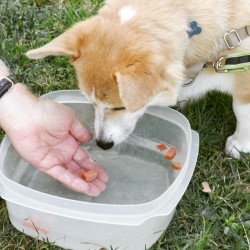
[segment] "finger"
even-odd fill
[[[76,191],[83,193],[91,194],[90,185],[86,182],[69,171],[67,171],[64,167],[60,166],[55,166],[45,171],[45,173],[49,175],[60,182],[68,187],[73,190]]]
[[[88,195],[96,197],[100,195],[102,191],[99,187],[93,184],[90,184],[89,192],[87,193]]]
[[[102,182],[107,183],[109,179],[108,175],[107,174],[102,168],[97,165],[96,169],[98,172],[98,177]]]
[[[90,182],[86,182],[88,183],[90,187],[89,189],[90,194],[94,194],[96,195],[100,193],[106,189],[106,185],[105,183],[101,178],[102,178],[101,173],[102,175],[102,171],[98,168],[95,168],[95,169],[97,172],[97,178]],[[79,167],[76,163],[72,162],[67,169],[67,171],[69,171],[75,175],[77,179],[78,177],[79,179],[84,181],[83,174],[87,171],[82,168],[79,168]],[[99,190],[97,193],[97,189]],[[100,175],[101,177],[100,179]]]
[[[87,183],[90,185],[93,185],[97,187],[101,192],[105,190],[106,189],[106,185],[105,183],[109,180],[105,172],[103,176],[103,171],[100,167],[96,166],[98,167],[94,168],[97,172],[97,178],[92,181]],[[83,176],[86,171],[84,168],[78,167],[80,166],[76,164],[78,163],[72,162],[67,165],[67,171],[71,172],[72,174],[76,176],[76,178],[81,178],[79,179],[85,180],[83,177]]]
[[[74,138],[81,142],[86,142],[90,141],[93,137],[93,134],[86,128],[83,125],[78,119],[76,116],[75,119],[71,126],[70,132]]]
[[[88,182],[89,184],[89,193],[93,196],[97,196],[106,189],[106,184],[100,179],[98,175],[100,174],[98,172],[97,178],[92,181]],[[78,174],[82,178],[83,174],[87,171],[82,170],[80,170]]]
[[[104,170],[94,161],[90,158],[88,154],[80,147],[78,147],[78,148],[74,156],[73,155],[73,160],[80,166],[86,170],[96,169],[98,172],[98,177],[101,181],[106,182],[109,180],[108,176]]]
[[[100,195],[101,192],[105,190],[106,186],[104,182],[101,179],[100,181],[99,170],[97,179],[90,183],[89,183],[85,181],[81,178],[82,169],[76,164],[77,163],[71,162],[67,169],[61,166],[55,166],[52,168],[46,171],[46,175],[47,174],[54,178],[70,189],[79,192],[84,193],[90,196],[96,196]]]
[[[74,161],[73,160],[69,162],[68,161],[67,165],[65,165],[66,170],[70,172],[74,175],[78,177],[81,176],[82,171],[83,171],[81,167]]]
[[[92,160],[88,154],[84,151],[84,149],[79,146],[78,147],[73,157],[73,159],[78,165],[83,167],[88,170],[95,168],[97,166],[96,162]]]
[[[106,189],[106,184],[98,178],[96,178],[93,182],[89,183],[91,189],[91,185],[93,184],[95,186],[102,192]]]

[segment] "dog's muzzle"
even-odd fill
[[[98,146],[104,150],[107,150],[113,147],[114,146],[114,142],[113,141],[109,142],[105,141],[97,140],[96,141],[97,146]]]

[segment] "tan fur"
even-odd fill
[[[96,102],[105,104],[109,108],[125,107],[129,113],[137,112],[152,103],[159,105],[173,105],[177,100],[177,95],[180,91],[186,72],[186,68],[196,64],[218,59],[219,56],[238,51],[250,50],[250,38],[245,39],[240,46],[233,50],[225,50],[224,35],[228,31],[250,25],[250,5],[248,0],[211,0],[207,1],[195,0],[170,0],[166,1],[152,0],[107,0],[105,5],[101,8],[97,16],[93,17],[86,21],[77,24],[60,36],[41,48],[33,50],[26,54],[31,58],[40,58],[50,55],[65,55],[70,57],[77,74],[80,89],[89,97],[94,95]],[[239,74],[232,74],[233,87],[226,90],[225,86],[215,88],[232,94],[236,101],[243,104],[250,103],[250,71]],[[188,38],[189,22],[195,20],[202,28],[201,34]],[[132,7],[135,11],[135,15],[129,20],[121,21],[120,12],[126,6]],[[164,96],[165,100],[164,104],[154,101],[158,95]],[[212,77],[218,74],[211,70],[207,70]],[[202,94],[212,88],[205,86]]]
[[[238,73],[237,80],[237,84],[235,85],[233,94],[234,98],[236,98],[240,103],[245,104],[250,104],[250,79],[249,72],[243,72],[239,74]]]

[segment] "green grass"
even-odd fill
[[[209,249],[213,250],[220,249],[250,249],[250,155],[244,155],[241,160],[231,159],[224,154],[224,147],[227,136],[233,133],[235,128],[235,119],[231,106],[231,97],[216,93],[213,93],[195,104],[189,104],[184,112],[191,124],[192,128],[200,133],[200,151],[196,169],[187,191],[178,206],[172,222],[157,243],[150,250],[184,249],[197,250]],[[34,0],[0,0],[0,57],[5,59],[17,79],[24,82],[33,93],[40,95],[55,90],[77,88],[77,81],[73,70],[69,63],[67,58],[57,57],[36,61],[27,59],[24,55],[28,50],[42,45],[61,33],[75,22],[93,15],[102,3],[102,1],[96,0],[81,1],[73,0],[64,1]],[[16,230],[9,221],[5,202],[0,200],[0,250],[29,249],[61,249],[50,243],[31,238]],[[203,181],[208,181],[214,193],[209,194],[203,193],[201,185]],[[4,134],[1,130],[0,141]]]

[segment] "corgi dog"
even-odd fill
[[[80,90],[93,105],[95,109],[95,129],[97,144],[104,149],[108,149],[126,139],[134,129],[138,120],[149,106],[174,106],[178,101],[199,99],[209,91],[216,90],[233,95],[233,108],[237,121],[236,131],[227,140],[225,150],[230,157],[240,158],[240,152],[250,153],[250,73],[248,60],[250,49],[250,5],[248,0],[211,0],[207,1],[191,0],[107,0],[97,15],[76,24],[44,46],[27,52],[29,58],[38,59],[53,55],[68,56],[75,69],[79,83]],[[244,72],[234,72],[239,70],[225,70],[223,66],[234,68],[235,65],[243,68]],[[192,84],[185,84],[188,79],[192,79]],[[228,65],[224,65],[229,56]],[[233,55],[239,55],[235,59]]]

